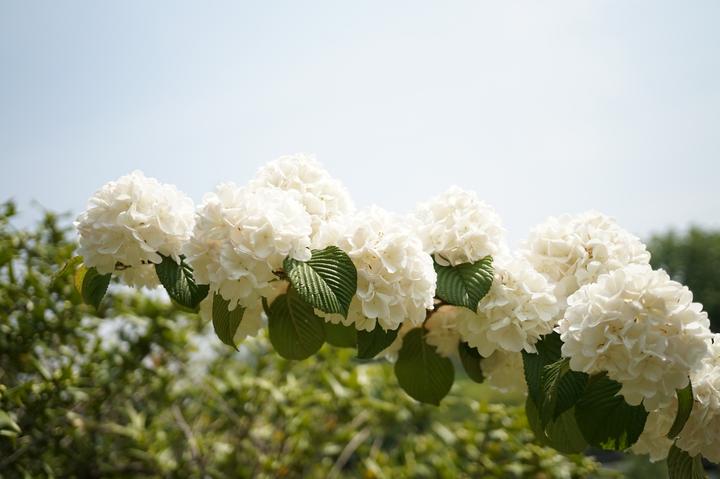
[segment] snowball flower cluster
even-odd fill
[[[540,274],[535,271],[524,258],[499,257],[494,265],[494,277],[490,292],[480,301],[476,314],[465,314],[457,324],[462,339],[472,346],[477,348],[482,356],[487,357],[497,350],[512,352],[528,351],[535,352],[535,344],[541,336],[551,333],[558,318],[559,308],[550,283]]]
[[[465,308],[446,306],[440,306],[430,317],[424,325],[427,331],[425,335],[425,341],[430,345],[436,348],[436,350],[441,356],[448,357],[457,353],[460,336],[457,329],[459,319],[464,313]]]
[[[679,448],[686,451],[692,456],[700,454],[712,462],[716,463],[720,462],[720,335],[714,335],[713,342],[709,353],[703,361],[702,366],[691,375],[694,398],[694,403],[691,415],[680,434],[676,443]]]
[[[669,405],[677,390],[686,386],[690,372],[697,368],[708,351],[708,341],[711,336],[708,317],[700,304],[692,302],[692,294],[687,288],[674,281],[662,270],[653,271],[649,266],[631,265],[601,276],[597,282],[581,288],[568,299],[568,308],[557,326],[563,342],[562,355],[570,358],[571,369],[592,374],[607,371],[609,377],[622,385],[620,392],[629,404],[636,405],[642,402],[648,411]]]
[[[497,350],[488,357],[482,359],[480,363],[483,374],[488,385],[502,392],[514,392],[523,394],[527,392],[527,386],[525,380],[522,354],[518,352],[509,352],[501,350]]]
[[[435,261],[442,265],[454,265],[477,261],[489,255],[496,256],[504,246],[504,230],[499,217],[494,209],[479,199],[474,192],[465,191],[457,187],[451,187],[447,191],[425,203],[420,204],[413,215],[417,223],[417,232],[421,239],[427,252],[433,254]]]
[[[556,284],[556,295],[562,301],[577,290],[581,286],[595,282],[601,275],[630,264],[648,264],[650,257],[644,244],[636,237],[619,226],[613,219],[598,212],[588,212],[577,215],[565,215],[558,217],[551,217],[533,229],[523,248],[523,253],[537,270]]]
[[[348,192],[339,180],[333,178],[313,157],[301,154],[296,155],[284,156],[268,163],[259,170],[255,178],[250,184],[250,188],[276,188],[287,192],[302,205],[310,216],[313,235],[318,232],[322,224],[348,214],[354,210],[353,202]]]
[[[699,368],[691,373],[694,402],[690,416],[677,438],[676,445],[693,456],[699,454],[713,462],[720,462],[720,335],[715,334],[709,352],[703,360]],[[667,435],[677,414],[677,399],[674,399],[668,406],[649,412],[644,431],[632,449],[635,454],[648,454],[652,462],[666,459],[673,442]]]
[[[433,346],[438,354],[445,357],[453,356],[457,354],[460,338],[457,329],[457,323],[459,318],[467,312],[465,308],[443,305],[434,311],[421,327],[409,322],[404,322],[399,329],[397,337],[394,342],[379,355],[389,360],[393,361],[397,359],[397,355],[402,347],[404,336],[413,329],[420,327],[426,328],[424,337],[425,341],[428,345]]]
[[[418,325],[425,319],[426,309],[432,309],[436,283],[436,277],[431,258],[423,249],[421,242],[404,219],[376,207],[372,207],[330,224],[323,228],[318,238],[319,248],[334,244],[346,252],[357,269],[357,300],[350,316],[357,318],[354,322],[357,329],[372,331],[377,323],[386,330],[395,330],[405,321]]]
[[[396,340],[377,356],[396,359],[408,331],[423,327],[423,340],[443,357],[457,356],[460,340],[477,349],[486,382],[503,391],[526,392],[522,352],[535,353],[538,340],[554,331],[560,332],[562,357],[569,358],[570,369],[594,375],[603,373],[621,385],[619,393],[630,405],[642,405],[649,413],[644,429],[632,450],[658,461],[666,457],[673,444],[693,456],[699,455],[720,463],[720,335],[711,335],[708,317],[687,288],[674,281],[662,270],[652,271],[646,246],[608,217],[597,212],[551,217],[535,228],[517,255],[509,254],[499,216],[474,193],[454,187],[418,206],[411,215],[399,216],[375,207],[356,212],[347,190],[313,159],[303,155],[284,156],[263,166],[245,188],[226,182],[205,196],[199,208],[174,186],[163,184],[136,171],[98,189],[75,223],[84,264],[103,274],[114,273],[131,286],[154,286],[160,283],[154,268],[167,257],[190,264],[196,284],[208,284],[210,292],[199,304],[200,316],[210,322],[221,298],[231,311],[242,308],[242,319],[234,334],[235,342],[254,335],[266,324],[261,299],[271,302],[289,289],[288,279],[282,270],[285,258],[308,261],[312,250],[336,245],[347,254],[357,270],[357,289],[346,316],[315,311],[327,321],[370,332],[377,327],[398,332]],[[474,311],[437,300],[435,264],[451,266],[477,261],[488,256],[493,257],[493,283]],[[691,381],[694,401],[691,415],[677,438],[666,438],[679,408],[676,393]]]
[[[87,267],[95,267],[100,274],[115,273],[132,286],[156,286],[159,282],[153,265],[162,262],[161,255],[168,256],[178,261],[182,247],[191,234],[194,221],[194,206],[192,200],[172,185],[163,184],[153,178],[146,177],[140,170],[106,184],[90,198],[87,208],[77,219],[75,223],[79,238],[79,253]]]
[[[218,186],[214,193],[207,194],[197,212],[196,224],[191,238],[184,251],[198,282],[210,285],[211,293],[217,291],[229,302],[231,310],[239,303],[244,307],[254,307],[261,296],[268,294],[272,282],[276,280],[275,271],[280,270],[284,259],[289,256],[295,259],[304,261],[310,258],[311,219],[301,204],[285,191],[271,188],[240,188],[230,182]]]
[[[677,399],[675,398],[668,406],[649,412],[643,431],[636,442],[631,448],[632,452],[639,455],[647,454],[651,462],[655,462],[663,460],[668,456],[669,451],[673,444],[673,440],[669,439],[667,435],[673,424],[677,411]]]

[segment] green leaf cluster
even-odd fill
[[[531,423],[537,423],[535,430],[541,441],[564,451],[577,452],[584,450],[588,445],[604,449],[623,451],[630,447],[643,431],[647,414],[642,405],[630,406],[619,394],[620,384],[601,374],[590,377],[586,374],[573,371],[569,368],[569,360],[560,356],[562,343],[557,333],[551,333],[537,343],[537,353],[522,353],[528,390],[527,414]],[[570,444],[568,438],[575,438]]]

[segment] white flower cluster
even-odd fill
[[[681,449],[687,451],[692,457],[700,453],[711,462],[720,463],[720,335],[715,334],[710,348],[710,352],[703,361],[702,366],[691,375],[694,398],[694,403],[692,412],[677,440],[677,446]]]
[[[458,321],[464,314],[473,314],[466,309],[443,305],[434,311],[422,326],[418,326],[408,322],[404,322],[398,331],[398,335],[394,342],[378,355],[392,361],[397,360],[397,354],[401,349],[404,337],[409,332],[413,329],[418,327],[422,327],[426,330],[424,338],[427,344],[434,347],[437,353],[444,357],[449,357],[457,355],[460,338],[457,328]]]
[[[700,367],[691,374],[694,402],[689,419],[677,437],[676,446],[694,456],[699,454],[713,462],[720,462],[720,335],[714,335],[709,354],[704,358]],[[650,412],[645,428],[638,441],[632,449],[635,454],[648,454],[652,461],[658,461],[666,458],[673,443],[667,436],[676,416],[678,404],[676,398],[667,406]]]
[[[377,323],[386,330],[395,330],[405,321],[418,326],[425,318],[427,309],[432,309],[435,292],[436,277],[431,258],[424,251],[421,242],[404,219],[376,207],[372,207],[327,225],[319,232],[318,247],[334,245],[346,252],[356,267],[358,276],[356,300],[351,306],[351,313],[347,316],[354,319],[356,329],[372,331]],[[338,318],[328,320],[336,322]]]
[[[701,305],[692,301],[692,293],[685,287],[674,281],[662,270],[654,271],[648,266],[630,265],[601,276],[597,282],[582,287],[568,299],[568,308],[558,327],[563,342],[562,355],[570,358],[570,369],[591,373],[607,372],[609,377],[622,385],[621,393],[628,403],[635,405],[643,402],[646,409],[651,410],[666,406],[671,402],[676,390],[687,386],[689,374],[698,367],[708,351],[708,341],[710,337],[709,320]]]
[[[474,192],[465,191],[457,187],[451,187],[449,190],[425,203],[420,204],[414,213],[414,217],[417,222],[417,232],[422,241],[427,252],[433,255],[436,262],[445,266],[477,261],[489,255],[494,257],[504,249],[504,231],[499,217],[494,209],[479,199]]]
[[[250,188],[276,188],[290,193],[305,209],[310,216],[313,235],[317,233],[323,224],[351,213],[354,209],[353,202],[348,192],[339,180],[334,178],[312,157],[301,154],[289,156],[285,156],[270,162],[260,169],[255,178],[250,184]]]
[[[503,392],[527,393],[527,386],[525,380],[522,354],[518,352],[509,352],[501,350],[497,350],[488,357],[481,360],[481,368],[487,383],[493,388]]]
[[[132,286],[156,286],[159,282],[153,265],[162,262],[161,255],[173,257],[177,261],[184,243],[189,239],[194,223],[194,208],[192,200],[172,185],[162,184],[155,179],[144,176],[142,172],[136,171],[105,185],[90,198],[87,209],[78,217],[75,223],[79,239],[79,253],[87,267],[95,267],[100,274],[115,273]]]
[[[650,257],[644,244],[636,237],[617,225],[614,220],[598,212],[588,212],[583,214],[552,217],[533,229],[523,248],[522,252],[536,269],[556,285],[556,294],[561,303],[583,285],[594,283],[601,275],[630,264],[648,264]]]
[[[444,357],[455,356],[460,340],[479,350],[483,372],[491,385],[502,390],[525,390],[521,351],[533,353],[540,338],[556,330],[562,336],[562,356],[569,358],[570,369],[591,374],[605,373],[621,385],[620,393],[630,405],[642,404],[650,413],[645,430],[632,450],[661,460],[674,442],[666,438],[677,409],[676,391],[693,381],[694,403],[693,413],[675,443],[690,454],[720,462],[720,337],[712,338],[707,315],[685,287],[649,266],[650,256],[642,242],[606,216],[595,212],[551,218],[534,229],[517,255],[510,254],[498,214],[474,194],[455,187],[421,205],[408,217],[397,216],[375,207],[356,212],[347,190],[312,158],[294,154],[266,164],[245,188],[226,182],[207,194],[198,208],[176,188],[135,172],[105,185],[90,199],[87,210],[78,217],[79,251],[86,266],[117,275],[132,286],[153,286],[159,283],[154,267],[165,255],[178,261],[184,254],[198,284],[209,284],[210,292],[200,305],[200,314],[209,321],[217,294],[227,301],[230,309],[245,308],[235,340],[256,334],[264,323],[261,298],[272,300],[288,288],[282,273],[284,259],[309,260],[312,249],[335,245],[347,253],[357,270],[357,289],[347,316],[321,314],[328,321],[370,331],[379,326],[386,330],[399,330],[397,340],[380,355],[392,358],[400,350],[404,335],[415,327],[426,328],[425,341]],[[477,261],[487,256],[493,257],[494,281],[475,311],[443,303],[435,298],[437,279],[432,259],[443,267]]]
[[[559,309],[552,285],[523,258],[499,257],[495,262],[494,278],[490,291],[480,302],[476,314],[465,314],[457,324],[462,339],[475,348],[486,358],[498,350],[509,352],[535,352],[535,343],[544,335],[551,333],[558,318]]]
[[[206,195],[198,210],[194,232],[184,251],[198,282],[210,285],[211,292],[218,291],[230,304],[231,311],[238,303],[245,308],[254,308],[262,296],[267,294],[272,283],[277,279],[273,272],[281,269],[283,261],[288,256],[298,260],[309,260],[310,254],[311,218],[300,203],[281,190],[270,188],[240,188],[230,182],[218,186],[215,192]]]
[[[663,460],[667,457],[674,441],[667,437],[675,418],[677,410],[677,400],[675,399],[671,404],[664,408],[649,412],[647,417],[644,429],[637,441],[631,448],[632,452],[639,455],[647,454],[652,462]]]
[[[428,332],[425,335],[425,339],[428,344],[436,348],[436,350],[441,356],[448,357],[457,354],[458,346],[460,340],[460,336],[457,330],[459,318],[464,314],[463,308],[458,308],[443,306],[436,310],[427,321],[424,326]]]

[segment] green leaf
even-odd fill
[[[200,303],[207,295],[209,290],[208,285],[199,285],[195,283],[192,269],[185,261],[183,256],[180,257],[181,260],[179,265],[172,257],[161,255],[163,261],[155,266],[158,278],[172,300],[182,306],[196,311]]]
[[[107,291],[111,277],[111,273],[99,275],[95,267],[87,269],[83,264],[75,271],[74,282],[76,287],[80,293],[84,302],[98,308],[103,298]]]
[[[555,332],[543,336],[536,344],[537,353],[548,363],[554,362],[561,358],[561,353],[562,341],[559,333]]]
[[[336,246],[330,246],[321,250],[313,250],[311,260],[303,262],[290,258],[286,258],[283,266],[290,282],[306,303],[328,314],[337,313],[347,317],[350,303],[357,289],[357,271],[350,258],[346,253]]]
[[[340,323],[335,324],[328,322],[324,322],[326,342],[336,347],[347,348],[355,348],[357,344],[357,331],[353,324],[346,326]]]
[[[691,381],[684,389],[677,390],[678,408],[675,419],[667,435],[668,438],[673,439],[679,435],[690,416],[694,402],[694,397]]]
[[[212,314],[212,322],[216,334],[221,341],[237,350],[234,337],[241,322],[244,312],[244,308],[239,305],[232,311],[228,310],[229,301],[225,300],[219,293],[215,293],[213,297]]]
[[[357,355],[357,359],[371,359],[391,345],[395,340],[397,336],[399,328],[395,330],[385,330],[377,321],[374,329],[370,331],[361,330],[357,331],[357,346],[358,350]]]
[[[544,401],[545,391],[542,380],[545,366],[555,363],[561,359],[561,346],[562,344],[559,333],[552,333],[542,337],[536,344],[537,353],[522,352],[525,378],[528,388],[528,393],[533,399],[535,405],[542,405]]]
[[[458,349],[461,362],[465,371],[470,379],[478,383],[484,382],[484,375],[481,368],[481,362],[482,358],[477,349],[464,342],[460,342]]]
[[[622,386],[615,381],[608,378],[604,373],[590,378],[583,394],[575,406],[576,420],[585,438],[591,445],[605,449],[614,450],[625,450],[634,444],[643,431],[648,414],[642,405],[634,406],[629,405],[618,393]]]
[[[434,267],[437,274],[437,296],[449,304],[465,307],[476,312],[479,301],[489,292],[493,279],[492,257],[488,256],[474,263],[465,263],[454,266],[443,266],[434,261]]]
[[[325,342],[325,335],[324,320],[314,314],[313,307],[305,302],[294,289],[290,288],[288,292],[276,298],[269,307],[268,324],[270,340],[278,354],[284,358],[298,360],[305,359],[318,351]]]
[[[556,419],[552,420],[545,426],[542,425],[539,411],[531,396],[528,396],[526,403],[526,413],[529,425],[531,429],[540,443],[551,447],[561,452],[569,454],[578,453],[584,451],[588,447],[588,443],[584,438],[579,428],[575,418],[575,410],[571,408],[559,415]]]
[[[541,386],[544,392],[543,402],[539,405],[541,422],[544,428],[550,421],[554,420],[563,413],[573,407],[581,396],[584,390],[588,380],[588,375],[584,373],[569,370],[569,358],[562,358],[555,362],[544,366],[541,378]]]
[[[454,381],[454,369],[451,361],[437,353],[434,347],[427,344],[424,338],[425,328],[414,328],[404,336],[402,347],[399,352],[398,359],[394,367],[395,374],[402,389],[412,397],[421,402],[438,405],[441,399],[447,395]]]
[[[0,429],[8,429],[12,430],[17,433],[21,433],[21,429],[19,426],[6,411],[0,409]]]
[[[669,479],[704,479],[706,477],[702,463],[702,456],[699,454],[693,457],[673,444],[669,452],[667,460]]]

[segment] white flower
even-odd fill
[[[255,179],[250,183],[250,188],[267,187],[277,188],[288,192],[301,203],[311,218],[313,235],[318,232],[322,224],[352,212],[354,208],[352,200],[348,192],[339,180],[333,178],[313,157],[300,154],[288,156],[284,156],[265,165],[258,172]]]
[[[457,328],[458,320],[464,308],[447,306],[442,306],[433,313],[427,321],[424,326],[427,330],[425,337],[427,344],[435,347],[437,352],[442,356],[448,357],[456,354],[460,338]]]
[[[650,257],[644,244],[636,237],[617,225],[614,220],[600,213],[592,211],[577,215],[564,215],[557,218],[551,217],[533,229],[523,248],[523,253],[534,267],[556,284],[556,294],[561,302],[583,285],[595,282],[600,275],[630,264],[648,264]]]
[[[700,367],[691,373],[694,402],[689,418],[679,435],[676,443],[678,447],[686,451],[692,456],[701,454],[713,462],[720,462],[720,335],[715,334],[708,353],[703,360]],[[649,454],[652,461],[658,461],[666,458],[673,442],[666,437],[677,415],[677,401],[675,397],[669,405],[660,409],[650,412],[643,432],[638,441],[632,448],[635,454]]]
[[[218,185],[215,192],[207,195],[198,210],[193,235],[185,249],[188,261],[193,268],[196,280],[210,285],[211,291],[217,291],[227,300],[231,302],[231,310],[238,302],[245,307],[253,307],[261,296],[266,295],[271,284],[276,278],[273,272],[280,270],[284,259],[289,256],[295,259],[304,261],[310,258],[310,244],[311,220],[304,208],[286,192],[269,188],[241,189],[230,183]]]
[[[562,355],[570,358],[571,369],[592,374],[607,371],[609,377],[622,385],[621,393],[629,404],[636,405],[643,401],[647,411],[665,406],[671,402],[676,390],[687,386],[689,373],[698,366],[707,352],[710,334],[708,317],[700,304],[692,302],[692,294],[687,288],[674,281],[662,270],[654,271],[648,266],[631,265],[601,276],[597,283],[584,286],[568,299],[568,308],[557,326],[563,342]]]
[[[377,207],[373,207],[325,226],[318,237],[318,247],[334,245],[346,252],[357,269],[358,279],[356,308],[353,317],[361,316],[369,320],[354,321],[356,328],[371,331],[377,322],[386,330],[395,330],[404,320],[419,326],[425,318],[426,310],[433,307],[436,279],[431,257],[423,251],[422,244],[403,218],[391,214]]]
[[[720,335],[716,334],[709,353],[703,361],[702,366],[691,374],[692,386],[695,400],[690,417],[678,437],[677,446],[681,449],[686,451],[692,456],[701,454],[710,461],[716,463],[720,462]]]
[[[153,266],[163,260],[160,255],[169,256],[178,261],[182,247],[189,237],[193,227],[193,201],[172,185],[162,184],[155,179],[146,177],[139,170],[104,185],[90,198],[87,209],[77,219],[75,223],[79,237],[79,253],[87,267],[95,267],[100,274],[116,273],[129,285],[155,287],[159,282]]]
[[[424,327],[426,330],[424,337],[425,342],[429,345],[435,348],[436,352],[443,357],[448,357],[456,355],[460,338],[457,329],[457,321],[462,312],[463,308],[445,305],[434,311],[428,320],[421,326],[408,322],[404,322],[399,329],[398,334],[394,342],[377,356],[382,356],[391,361],[395,361],[403,343],[404,336],[413,329],[420,327]]]
[[[374,328],[377,321],[375,318],[367,318],[363,313],[362,304],[357,295],[354,295],[351,301],[347,316],[345,317],[340,314],[329,314],[315,308],[315,314],[325,319],[325,321],[334,324],[342,324],[346,326],[354,325],[354,327],[358,330],[372,331]]]
[[[551,333],[558,318],[559,308],[550,283],[540,274],[536,272],[525,259],[501,256],[496,259],[494,266],[495,272],[491,289],[478,305],[478,315],[468,311],[458,323],[458,328],[462,339],[472,346],[477,348],[482,356],[487,357],[497,350],[512,352],[535,351],[535,344],[541,336]]]
[[[474,192],[465,191],[457,187],[452,187],[444,193],[417,207],[413,217],[417,220],[417,230],[427,252],[434,255],[435,261],[442,265],[454,265],[477,261],[489,255],[494,256],[502,251],[504,238],[504,231],[499,217],[493,208],[480,200]]]
[[[674,440],[668,439],[667,435],[674,421],[677,410],[677,400],[675,399],[666,407],[650,412],[647,418],[644,429],[637,441],[631,448],[632,452],[639,455],[644,454],[649,455],[650,462],[656,462],[666,458]]]
[[[521,353],[497,350],[488,357],[481,360],[480,365],[487,384],[496,389],[504,393],[514,392],[526,394],[527,388],[524,373],[524,365]]]

